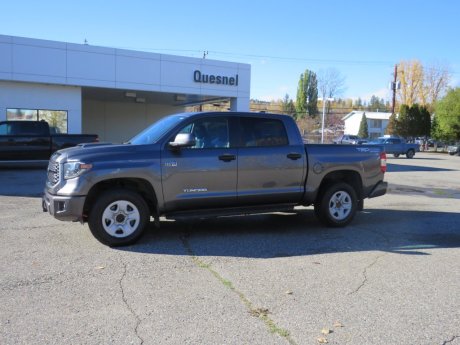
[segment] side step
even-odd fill
[[[241,215],[249,215],[269,213],[280,212],[294,212],[294,208],[297,204],[278,204],[274,205],[249,206],[243,207],[237,207],[218,209],[205,209],[185,211],[181,211],[164,214],[167,219],[180,220],[196,218],[212,218],[232,216]]]

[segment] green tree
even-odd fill
[[[410,136],[410,131],[411,119],[410,108],[408,105],[404,104],[402,106],[401,104],[399,115],[396,122],[396,127],[395,134],[400,135],[398,136],[406,137]]]
[[[399,116],[396,119],[393,114],[387,128],[387,133],[398,135],[404,137],[408,137],[429,136],[431,131],[431,116],[426,107],[415,104],[411,106],[404,104],[400,108]]]
[[[306,115],[313,117],[318,113],[317,104],[318,95],[317,80],[315,73],[307,69],[305,72],[300,75],[297,92],[296,103],[295,105],[296,109],[296,118],[298,119],[303,117]]]
[[[421,122],[420,131],[420,135],[425,137],[429,137],[431,133],[431,128],[432,124],[431,119],[431,115],[427,108],[428,107],[423,106],[421,107],[420,108],[420,118]]]
[[[436,118],[439,134],[442,138],[450,140],[460,140],[460,88],[456,88],[450,90],[443,99],[440,100],[436,105],[435,110]]]
[[[378,111],[383,112],[387,110],[384,99],[382,98],[378,98],[377,96],[373,95],[372,94],[370,101],[368,105],[368,110],[371,111]]]
[[[433,115],[433,117],[431,125],[431,137],[438,140],[443,139],[442,134],[440,130],[436,115]]]
[[[368,129],[367,118],[365,113],[363,113],[358,134],[359,137],[364,138],[368,138],[369,136]]]
[[[287,93],[281,102],[281,108],[283,113],[286,114],[293,116],[295,116],[296,112],[296,109],[294,103],[292,99],[290,99],[288,94]]]
[[[385,133],[385,134],[392,135],[397,135],[397,128],[398,124],[396,114],[394,113],[390,116],[389,121],[389,122],[386,128]]]
[[[316,73],[312,72],[310,72],[310,74],[307,91],[307,112],[310,117],[315,117],[318,113],[317,103],[318,101],[318,83]]]
[[[359,98],[355,100],[354,103],[354,108],[358,109],[358,110],[362,108],[363,107],[363,103],[361,98]]]

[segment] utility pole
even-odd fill
[[[396,93],[397,85],[397,64],[395,64],[394,69],[394,80],[391,86],[392,86],[392,93],[393,91],[392,100],[392,114],[396,113],[395,112]]]

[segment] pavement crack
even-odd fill
[[[442,345],[450,344],[451,343],[456,339],[460,338],[460,336],[456,335],[454,336],[452,336],[451,339],[447,340],[442,343]]]
[[[297,343],[291,336],[290,332],[286,329],[282,328],[276,324],[276,322],[270,318],[268,314],[270,314],[269,309],[257,307],[245,296],[245,294],[237,289],[232,282],[226,279],[209,264],[200,259],[193,251],[188,240],[189,234],[184,234],[181,238],[182,243],[187,253],[191,258],[195,265],[210,272],[215,278],[227,288],[237,295],[247,309],[249,314],[262,320],[270,332],[276,334],[285,339],[291,345],[297,345]]]
[[[128,302],[127,298],[126,297],[123,285],[123,280],[125,279],[127,272],[127,267],[126,263],[123,263],[123,273],[121,277],[118,282],[121,292],[121,294],[123,302],[127,308],[134,317],[136,319],[136,323],[134,331],[137,337],[140,341],[140,345],[144,344],[144,339],[139,335],[138,330],[138,329],[142,321],[140,318]]]
[[[355,289],[347,294],[349,296],[357,293],[361,288],[365,286],[368,281],[367,270],[374,266],[378,261],[379,259],[385,255],[387,254],[385,253],[376,257],[373,261],[373,262],[366,266],[362,272],[363,278],[363,280],[359,286]]]

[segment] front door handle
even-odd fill
[[[232,154],[224,154],[222,155],[218,156],[219,160],[227,162],[231,161],[236,160],[236,155]]]
[[[288,158],[292,160],[296,160],[301,158],[302,156],[301,154],[297,153],[290,153],[287,155],[287,159]]]

